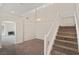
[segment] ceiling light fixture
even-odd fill
[[[41,21],[41,20],[38,16],[38,8],[36,8],[35,11],[35,17],[36,21]]]
[[[11,11],[12,14],[16,13],[14,12],[16,11]]]
[[[37,21],[41,21],[41,19],[39,18],[37,18]]]
[[[0,3],[0,7],[2,7],[2,3]]]

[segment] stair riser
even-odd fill
[[[63,40],[72,41],[73,42],[77,42],[77,39],[72,38],[74,39],[70,38],[68,38],[56,36],[56,39]]]
[[[72,34],[64,33],[57,33],[57,35],[65,36],[76,37],[76,34]]]
[[[72,30],[58,30],[58,32],[67,32],[72,33],[76,33],[76,31]]]
[[[70,32],[68,31],[72,32],[76,32],[76,29],[74,28],[59,28],[58,31],[67,31]]]
[[[75,29],[77,27],[73,26],[75,27],[66,26],[68,27],[64,26],[61,27],[60,25],[59,29]]]
[[[64,29],[75,30],[75,27],[71,28],[61,27],[58,28],[60,29]]]
[[[55,50],[59,51],[63,53],[66,53],[68,55],[76,55],[77,54],[78,56],[78,52],[73,51],[65,49],[58,47],[54,46],[53,52]]]
[[[55,44],[60,45],[61,45],[73,48],[78,49],[78,48],[77,44],[72,44],[64,42],[56,41],[55,40]]]

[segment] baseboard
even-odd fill
[[[14,44],[18,44],[23,42],[17,42]]]
[[[25,40],[24,41],[34,40],[32,39],[38,39],[43,40],[45,39],[38,38],[36,37],[31,39]],[[19,41],[21,42],[16,42],[15,44],[23,43],[23,41]]]
[[[44,38],[34,37],[37,39],[44,40]]]

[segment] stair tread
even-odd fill
[[[67,36],[61,35],[56,35],[60,37],[72,38],[77,38],[75,37]]]
[[[78,52],[78,50],[74,48],[72,48],[65,46],[55,44],[56,47],[58,47],[69,50],[73,51]]]
[[[57,33],[69,34],[74,34],[75,35],[77,33],[67,32],[59,32]]]
[[[76,37],[76,34],[72,34],[66,33],[58,33],[58,35],[65,36],[72,37]]]
[[[54,54],[58,54],[61,55],[62,54],[62,55],[67,54],[71,54],[69,55],[75,54],[79,54],[78,49],[77,37],[76,34],[77,36],[76,31],[76,27],[74,26],[59,26],[59,27],[56,37],[55,42],[51,51],[52,55],[54,52]],[[58,50],[56,51],[53,50]],[[65,53],[63,54],[61,53]],[[60,53],[58,53],[58,52],[59,52]]]
[[[62,40],[56,39],[56,41],[58,41],[68,43],[73,44],[77,44],[77,42],[70,41]]]

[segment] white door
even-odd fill
[[[1,39],[2,46],[4,46],[11,45],[16,43],[16,23],[9,21],[5,21],[3,22],[2,23],[2,30],[3,28],[2,35],[2,41]]]

